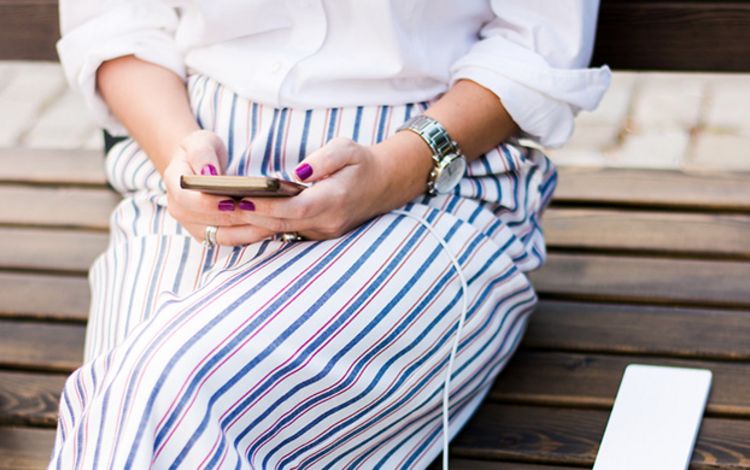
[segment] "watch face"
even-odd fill
[[[444,161],[444,165],[441,165],[441,168],[435,182],[435,188],[438,193],[446,193],[451,191],[460,181],[465,173],[466,165],[465,159],[455,154],[451,159]]]

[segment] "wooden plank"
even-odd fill
[[[750,312],[589,303],[542,300],[532,317],[524,339],[525,347],[587,352],[604,352],[634,354],[663,355],[687,358],[696,358],[749,361],[750,357]]]
[[[750,258],[750,216],[745,215],[635,211],[557,208],[551,208],[545,212],[542,222],[549,249],[598,250],[624,252],[670,254],[709,257]]]
[[[0,320],[0,366],[9,368],[66,372],[72,371],[80,365],[83,357],[84,325],[62,324]]]
[[[55,44],[60,35],[59,29],[57,0],[1,0],[0,5],[0,59],[7,60],[58,60]]]
[[[85,274],[97,256],[105,250],[108,240],[108,234],[100,232],[20,228],[14,227],[0,227],[0,240],[4,240],[0,247],[0,268],[9,269],[23,269],[65,271]]]
[[[478,460],[454,458],[450,458],[449,463],[450,469],[455,470],[570,470],[581,469],[577,467],[550,465],[542,465],[513,462],[503,462],[488,460]],[[433,470],[442,470],[442,456],[438,456],[428,469]]]
[[[0,153],[0,182],[47,184],[60,184],[105,186],[104,159],[101,151],[83,150],[33,149],[29,148],[1,148]]]
[[[107,230],[109,217],[114,208],[121,198],[116,192],[104,189],[60,188],[32,187],[21,186],[0,186],[0,200],[4,201],[0,212],[0,224],[31,226],[51,226]]]
[[[0,427],[0,470],[19,470],[46,469],[49,462],[54,443],[55,430],[48,429],[13,427]]]
[[[551,405],[561,407],[581,407],[610,409],[620,384],[625,367],[632,363],[708,369],[713,372],[713,382],[707,412],[713,416],[750,418],[750,364],[670,359],[665,358],[621,356],[521,350],[517,353],[508,366],[499,376],[490,394],[493,400],[527,404]]]
[[[508,405],[485,403],[453,441],[451,449],[453,457],[506,460],[527,462],[592,466],[608,417],[608,411]],[[704,418],[695,451],[691,460],[691,468],[750,468],[750,421],[718,418]]]
[[[77,276],[64,276],[34,273],[0,272],[0,317],[44,319],[50,319],[82,322],[87,320],[90,298],[90,292],[87,277]]]
[[[750,71],[750,6],[747,2],[731,1],[658,1],[608,0],[601,3],[596,44],[593,61],[594,65],[606,63],[614,68],[642,70],[646,69],[696,71],[706,70],[730,72]]]
[[[59,398],[67,376],[59,374],[46,374],[4,371],[0,371],[0,424],[7,425],[25,425],[55,427],[57,418]]]
[[[640,207],[652,207],[735,211],[750,212],[750,173],[718,173],[692,174],[676,171],[609,169],[601,169],[574,167],[561,167],[559,171],[559,181],[554,200],[557,204],[577,204]]]
[[[531,274],[532,281],[539,292],[548,297],[572,299],[591,299],[613,301],[625,301],[698,306],[719,306],[741,308],[750,308],[750,290],[747,283],[750,278],[750,262],[679,259],[665,259],[642,257],[623,257],[596,255],[579,255],[552,253],[542,269]]]

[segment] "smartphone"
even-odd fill
[[[684,470],[688,468],[710,390],[712,375],[711,370],[632,364],[627,366],[592,470],[624,470],[639,469]]]
[[[181,175],[180,186],[185,189],[195,190],[210,194],[237,197],[253,196],[272,197],[287,197],[297,195],[308,186],[301,183],[267,176],[214,176],[192,175]]]

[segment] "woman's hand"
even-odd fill
[[[329,239],[343,235],[372,217],[401,206],[425,191],[427,176],[432,165],[429,148],[419,137],[409,132],[401,132],[382,143],[371,147],[361,145],[344,138],[336,138],[308,156],[296,169],[298,180],[316,183],[295,197],[282,198],[264,197],[245,198],[237,203],[238,211],[246,214],[241,218],[246,225],[221,227],[216,234],[219,244],[248,244],[265,238],[272,233],[296,232],[308,239]]]
[[[262,228],[247,225],[246,218],[237,209],[244,206],[229,198],[205,194],[197,191],[180,188],[180,176],[198,174],[207,175],[217,175],[222,173],[227,164],[227,153],[224,143],[215,133],[205,130],[195,130],[183,138],[165,170],[163,176],[167,189],[167,208],[170,215],[180,222],[193,237],[199,241],[203,240],[206,226],[211,225],[221,227],[219,244],[232,245],[242,244],[247,239],[261,239],[270,236],[275,232]],[[227,232],[231,226],[231,233]]]

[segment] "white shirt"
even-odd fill
[[[610,83],[609,68],[586,69],[592,49],[599,0],[125,0],[59,0],[62,37],[56,46],[70,85],[81,92],[101,125],[114,134],[125,133],[95,90],[95,71],[103,61],[130,54],[170,69],[184,79],[189,71],[207,74],[248,99],[278,107],[308,108],[418,102],[435,98],[458,79],[470,79],[494,92],[522,130],[545,146],[560,146],[570,137],[576,112],[595,108]]]

